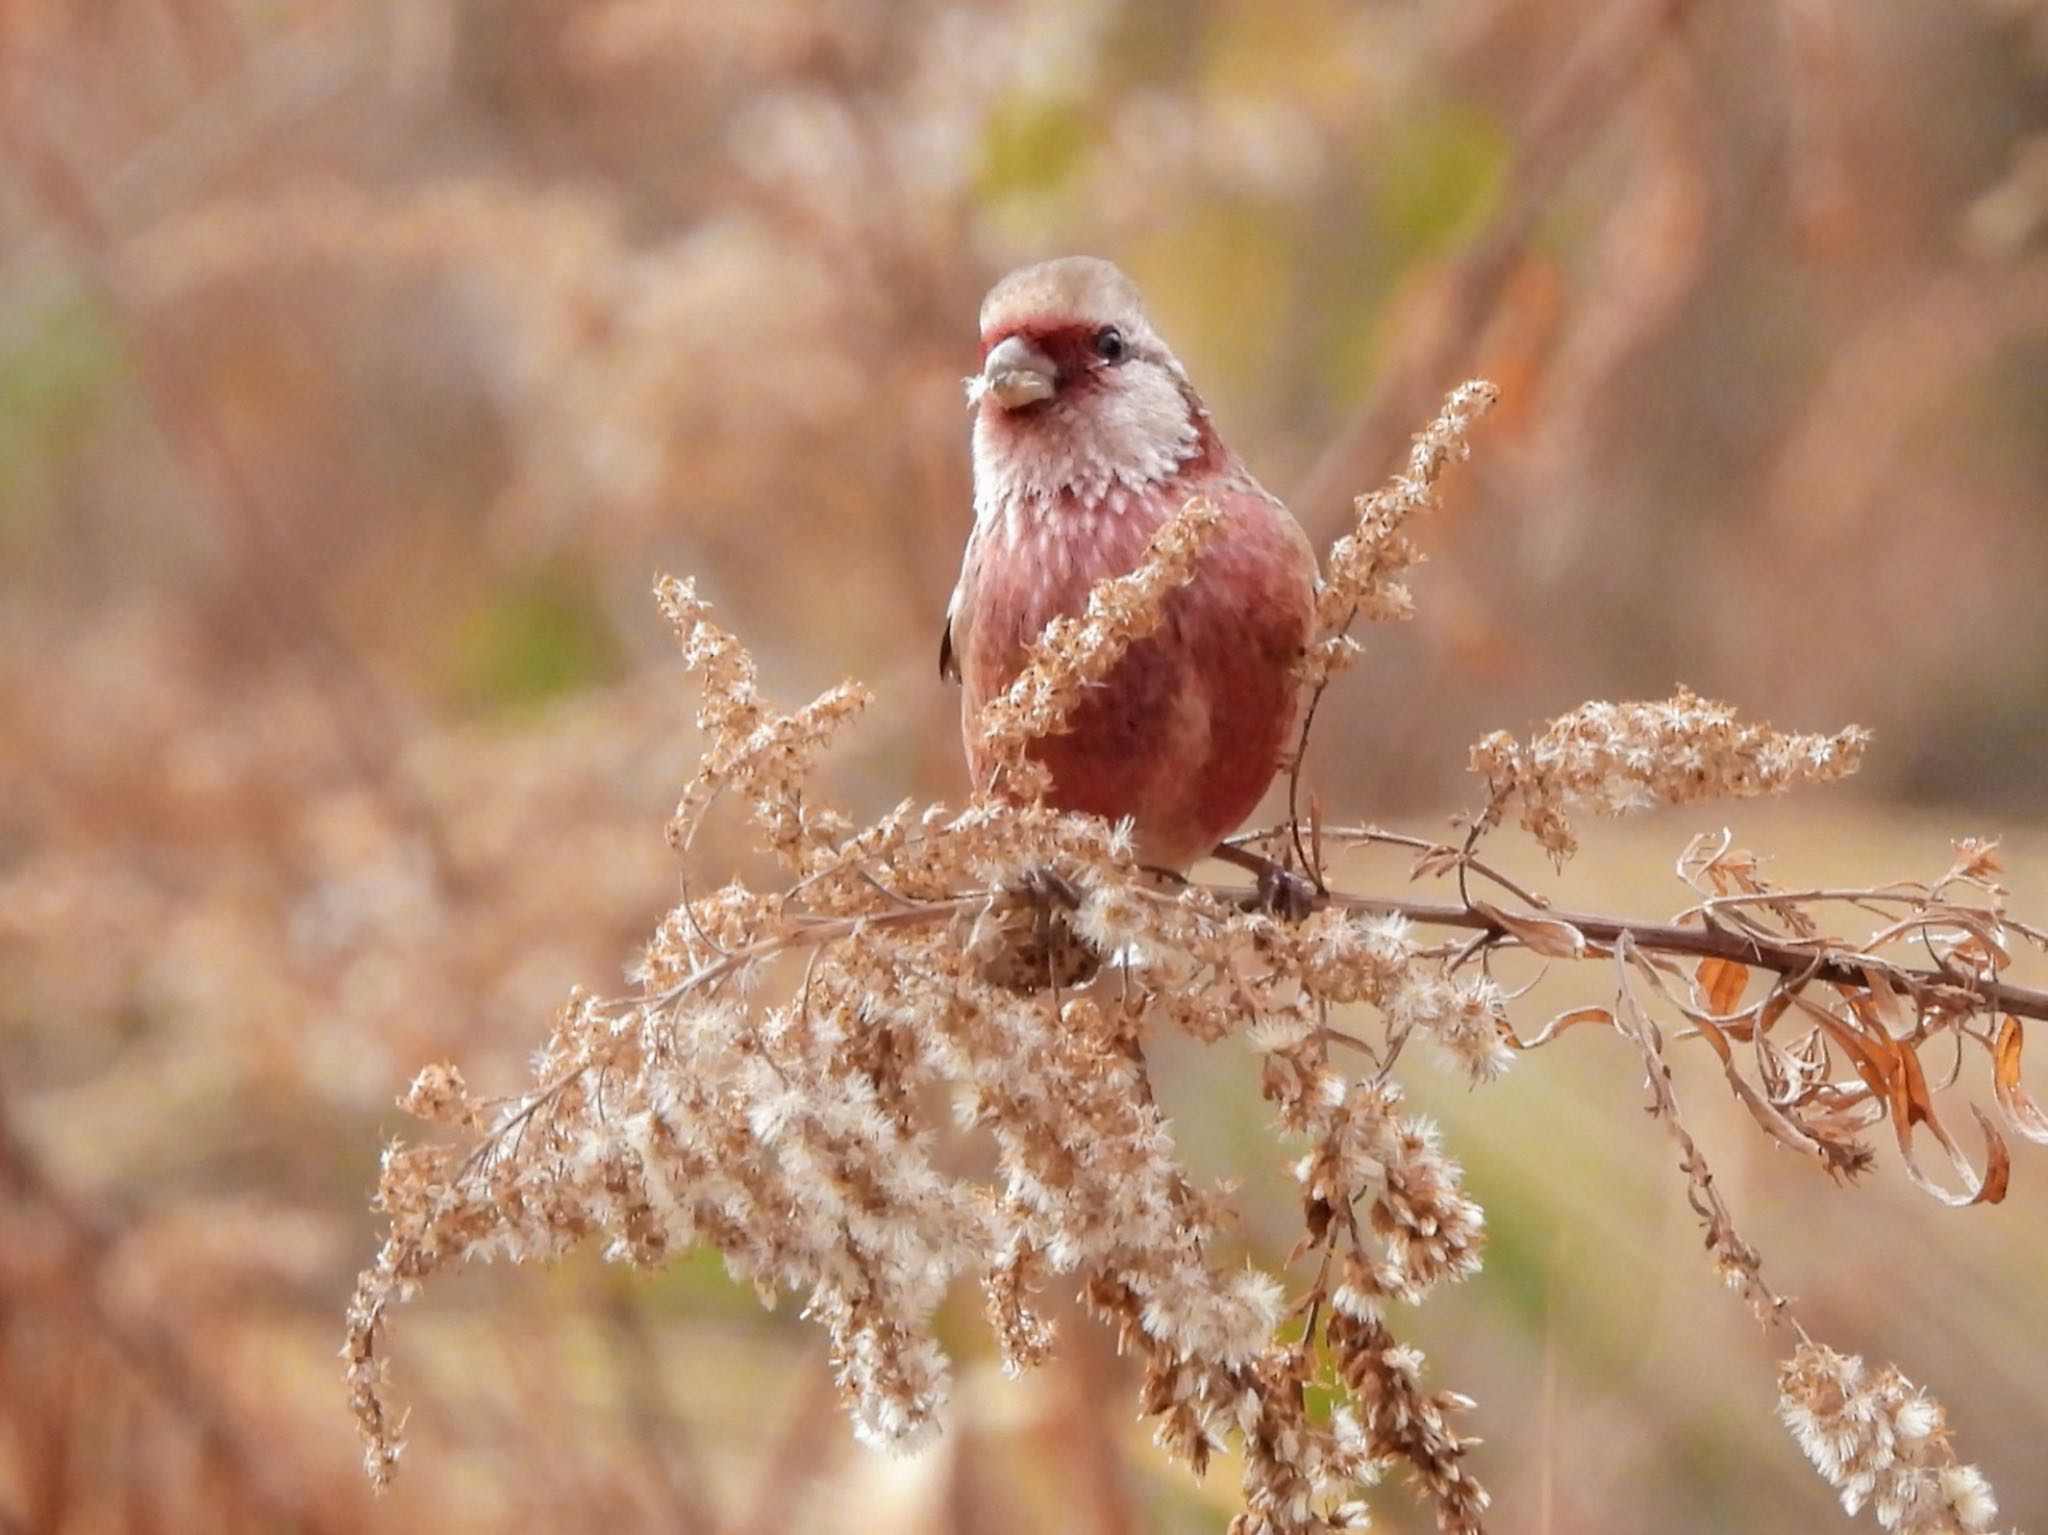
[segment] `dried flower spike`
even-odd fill
[[[1843,1506],[1852,1516],[1868,1505],[1880,1527],[1907,1535],[1972,1535],[1987,1530],[1998,1509],[1992,1490],[1976,1467],[1958,1462],[1950,1445],[1944,1409],[1891,1366],[1872,1372],[1861,1359],[1808,1341],[1781,1367],[1779,1415],[1821,1475],[1839,1490]]]
[[[1440,480],[1450,464],[1468,458],[1470,427],[1499,401],[1498,388],[1487,381],[1470,381],[1454,390],[1436,418],[1412,443],[1406,472],[1381,488],[1357,499],[1357,526],[1334,545],[1325,563],[1316,612],[1319,635],[1306,652],[1300,669],[1304,682],[1313,686],[1356,659],[1358,648],[1347,632],[1359,616],[1375,622],[1402,621],[1412,615],[1414,599],[1400,578],[1423,557],[1406,530],[1410,517],[1438,506]]]
[[[1661,702],[1590,703],[1556,719],[1524,745],[1505,732],[1490,734],[1472,749],[1471,768],[1487,779],[1491,797],[1485,823],[1495,824],[1509,802],[1519,802],[1522,824],[1559,860],[1576,851],[1577,839],[1566,813],[1577,808],[1614,816],[1657,805],[1680,805],[1708,799],[1753,797],[1803,785],[1832,783],[1857,769],[1869,734],[1852,726],[1832,736],[1786,734],[1765,726],[1739,725],[1732,709],[1683,689]]]

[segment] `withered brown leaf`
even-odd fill
[[[2022,1026],[2017,1016],[2004,1017],[1994,1048],[1994,1093],[2007,1122],[2016,1132],[2037,1143],[2048,1144],[2048,1118],[2027,1092],[2021,1079]]]
[[[1711,1012],[1723,1017],[1733,1012],[1739,1003],[1748,981],[1748,968],[1736,962],[1721,957],[1709,957],[1701,962],[1696,971],[1696,980]]]
[[[1550,958],[1576,959],[1585,958],[1588,947],[1585,935],[1570,923],[1558,919],[1511,912],[1482,901],[1474,904],[1475,910],[1533,952]]]

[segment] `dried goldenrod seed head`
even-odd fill
[[[1870,1164],[1865,1131],[1889,1120],[1912,1177],[1955,1204],[2002,1198],[2011,1161],[1989,1116],[1981,1172],[1958,1151],[1916,1052],[1940,1038],[1990,1053],[1993,1104],[2007,1130],[2048,1141],[2018,1067],[2025,1021],[2048,1018],[2048,999],[2007,981],[2011,945],[2048,939],[2007,911],[1992,846],[1966,840],[1939,879],[1860,890],[1779,888],[1728,837],[1698,839],[1678,862],[1695,904],[1668,924],[1562,911],[1481,860],[1478,846],[1510,807],[1554,854],[1573,846],[1568,812],[1751,794],[1838,778],[1856,765],[1862,732],[1796,737],[1749,725],[1684,691],[1663,704],[1587,704],[1525,743],[1490,736],[1473,754],[1492,791],[1463,844],[1292,820],[1225,852],[1263,871],[1251,890],[1145,867],[1134,824],[1060,812],[1033,797],[1033,751],[1164,617],[1219,532],[1217,509],[1196,498],[1160,527],[1143,561],[1047,630],[980,724],[999,775],[961,809],[907,802],[860,826],[820,793],[819,758],[867,697],[847,683],[788,713],[761,695],[754,661],[685,581],[656,588],[701,690],[705,749],[671,827],[683,850],[722,807],[741,814],[784,878],[692,887],[649,939],[628,995],[569,997],[522,1093],[481,1098],[451,1065],[422,1069],[402,1101],[457,1141],[387,1148],[378,1200],[390,1230],[351,1302],[345,1361],[371,1476],[389,1479],[403,1444],[381,1350],[393,1308],[439,1273],[472,1260],[548,1260],[583,1244],[643,1267],[707,1246],[766,1300],[792,1293],[829,1337],[832,1370],[859,1438],[898,1451],[930,1441],[952,1392],[938,1309],[955,1287],[977,1285],[1005,1369],[1030,1370],[1055,1346],[1049,1300],[1076,1292],[1142,1367],[1141,1403],[1166,1451],[1199,1472],[1224,1448],[1240,1457],[1242,1531],[1310,1535],[1365,1525],[1364,1489],[1402,1467],[1447,1532],[1477,1533],[1488,1505],[1459,1422],[1470,1401],[1426,1385],[1424,1356],[1394,1334],[1399,1311],[1479,1271],[1486,1221],[1434,1125],[1411,1110],[1400,1081],[1420,1040],[1475,1085],[1564,1032],[1590,1022],[1634,1047],[1718,1273],[1767,1324],[1788,1320],[1682,1116],[1662,1013],[1713,1059],[1761,1130],[1841,1176]],[[1824,1476],[1891,1530],[1980,1532],[1996,1509],[1982,1476],[1953,1457],[1942,1410],[1896,1375],[1808,1344],[1785,1366],[1781,1413]],[[1230,1239],[1235,1197],[1194,1179],[1153,1088],[1147,1044],[1165,1031],[1244,1044],[1214,1059],[1256,1072],[1292,1177],[1302,1234],[1289,1279],[1245,1264]],[[1427,505],[1492,390],[1462,388],[1331,558],[1304,681],[1317,687],[1350,651],[1350,622],[1405,612],[1406,517]],[[1514,957],[1594,970],[1596,999],[1534,1028],[1521,1022]],[[1352,895],[1333,884],[1326,849],[1366,857],[1392,848],[1445,898]],[[1963,1193],[1936,1186],[1912,1159],[1916,1126],[1955,1158]],[[1829,934],[1845,911],[1882,922],[1849,938]]]

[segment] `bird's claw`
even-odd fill
[[[1048,909],[1059,907],[1069,911],[1078,910],[1082,903],[1082,894],[1072,881],[1049,865],[1040,865],[1026,871],[1017,882],[1018,890],[1040,905]]]
[[[1315,882],[1294,870],[1274,861],[1258,872],[1256,885],[1259,904],[1264,909],[1291,923],[1298,923],[1314,911],[1320,902],[1323,893]]]
[[[1255,894],[1249,906],[1281,917],[1290,922],[1300,922],[1319,907],[1328,895],[1319,880],[1241,845],[1226,842],[1213,849],[1213,856],[1255,874]]]

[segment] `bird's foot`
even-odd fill
[[[1082,904],[1082,894],[1072,881],[1050,867],[1041,866],[1025,872],[995,895],[990,905],[998,927],[982,965],[983,979],[1023,995],[1084,985],[1100,971],[1104,956],[1074,928],[1072,917]]]
[[[1271,863],[1257,875],[1258,900],[1262,908],[1292,923],[1300,923],[1321,904],[1323,893],[1316,883],[1305,875],[1278,863]]]
[[[1216,848],[1213,855],[1254,873],[1256,887],[1255,908],[1278,916],[1291,923],[1299,923],[1320,905],[1326,893],[1317,881],[1293,868],[1244,848],[1225,844]]]
[[[1082,893],[1074,883],[1049,865],[1039,865],[1024,872],[1015,885],[1018,891],[1045,909],[1062,908],[1069,912],[1078,910],[1082,903]]]

